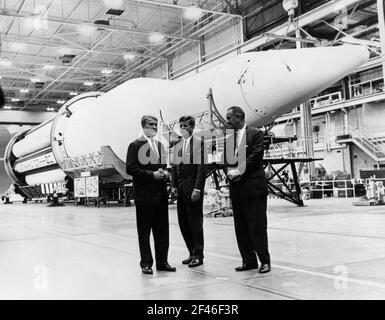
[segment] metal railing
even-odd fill
[[[343,100],[342,96],[342,92],[338,91],[332,93],[316,97],[312,99],[310,99],[311,107],[315,109],[321,107],[326,106],[337,103],[341,102]]]
[[[350,88],[351,96],[352,98],[374,94],[379,93],[384,91],[384,80],[383,76],[378,78],[372,79],[365,81],[359,83],[353,84],[350,83]]]
[[[303,138],[300,138],[293,141],[288,142],[284,142],[271,144],[269,148],[265,153],[265,157],[274,158],[293,158],[305,156],[305,150],[306,150],[305,146],[307,140]],[[314,151],[319,151],[326,150],[326,137],[322,134],[317,134],[313,133],[312,142],[314,147]]]
[[[357,183],[353,180],[323,180],[319,181],[314,181],[304,182],[300,183],[304,200],[311,198],[331,198],[329,197],[338,198],[347,198],[351,197],[362,196],[362,195],[356,193],[356,189],[355,187]]]
[[[376,137],[365,128],[360,126],[360,130],[351,126],[347,126],[343,127],[344,133],[350,135],[352,139],[354,139],[356,143],[360,144],[364,148],[373,155],[378,158],[385,158],[385,137]]]

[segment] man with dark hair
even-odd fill
[[[193,134],[195,126],[195,119],[191,116],[184,116],[179,119],[179,123],[181,131],[182,137],[181,141],[174,147],[174,152],[172,172],[172,191],[177,198],[177,206],[178,220],[181,232],[189,252],[189,257],[181,262],[188,265],[190,267],[196,267],[203,264],[204,255],[203,252],[204,247],[203,224],[203,198],[207,167],[206,163],[207,157],[204,140]]]
[[[157,135],[158,121],[156,117],[150,116],[143,116],[141,121],[143,130],[141,137],[131,143],[128,149],[126,163],[126,173],[133,176],[134,198],[136,209],[136,215],[139,244],[141,258],[140,265],[144,274],[153,274],[152,266],[153,260],[150,244],[150,233],[153,232],[155,251],[156,264],[157,270],[164,271],[176,271],[176,268],[172,267],[168,264],[169,232],[168,205],[167,181],[169,174],[166,169],[166,157],[163,145],[158,141],[153,138]]]
[[[245,113],[240,107],[234,106],[228,109],[226,117],[227,123],[229,127],[235,130],[235,148],[238,159],[237,163],[228,167],[227,175],[229,180],[230,188],[230,196],[232,203],[236,236],[238,245],[243,262],[241,266],[234,269],[237,271],[243,271],[258,268],[258,257],[261,263],[259,273],[265,273],[270,271],[270,257],[268,249],[267,224],[267,217],[266,213],[267,203],[267,182],[263,166],[264,142],[264,135],[262,131],[245,125]]]

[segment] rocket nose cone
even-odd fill
[[[287,51],[281,54],[281,59],[287,63],[291,70],[289,78],[291,83],[295,83],[303,92],[307,91],[311,94],[322,91],[323,89],[341,79],[345,76],[353,72],[368,61],[369,57],[369,52],[366,47],[358,45],[343,45],[334,47],[324,47],[301,49],[291,51]]]
[[[356,60],[357,66],[360,66],[364,64],[369,60],[370,54],[370,53],[367,47],[358,45],[344,45],[340,48],[345,51],[346,51],[346,54]]]

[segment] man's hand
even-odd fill
[[[159,171],[156,171],[153,173],[154,179],[159,180],[165,179],[163,178],[165,177],[164,173],[158,170]]]
[[[229,179],[230,180],[234,182],[236,182],[240,180],[241,179],[241,175],[238,170],[234,169],[228,171],[227,175]]]
[[[170,177],[170,173],[166,170],[162,169],[157,170],[162,173],[163,173],[165,179],[168,179]]]
[[[199,201],[201,194],[200,190],[196,189],[194,189],[192,194],[191,196],[191,200],[192,202],[196,202]]]
[[[178,196],[178,191],[176,187],[171,187],[171,196],[175,198],[179,197]]]

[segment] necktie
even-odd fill
[[[158,157],[159,157],[158,149],[157,149],[154,139],[150,139],[150,145],[153,150],[155,155]]]
[[[239,134],[238,130],[235,130],[234,133],[234,152],[236,156],[238,152],[238,144]]]
[[[186,152],[187,140],[185,139],[184,138],[183,143],[182,156],[184,156]]]

